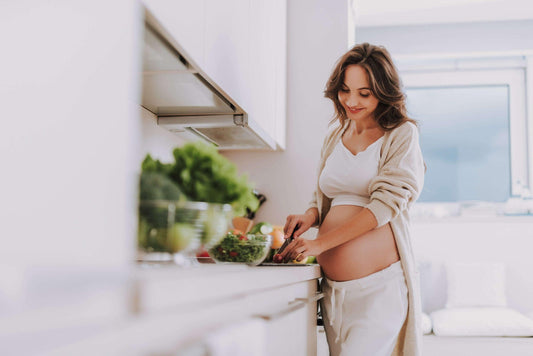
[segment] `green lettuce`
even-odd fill
[[[188,143],[173,150],[174,163],[166,164],[154,159],[148,154],[142,164],[143,172],[159,172],[169,177],[187,197],[189,200],[228,204],[232,205],[235,216],[244,216],[247,208],[254,212],[259,207],[259,201],[252,192],[253,188],[246,175],[239,175],[236,166],[230,161],[219,153],[214,145],[199,141]]]

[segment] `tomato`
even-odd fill
[[[205,257],[209,258],[210,256],[207,251],[203,250],[205,251],[202,251],[196,254],[196,257],[200,257],[201,258]]]
[[[243,241],[241,240],[247,241],[248,241],[248,240],[247,236],[243,235],[241,235],[239,236],[239,240]]]
[[[239,254],[235,251],[230,251],[229,254],[231,257],[235,257]]]
[[[273,262],[278,263],[282,263],[283,259],[281,254],[275,254],[273,258]]]

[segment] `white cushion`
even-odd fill
[[[508,308],[480,307],[476,308],[441,309],[430,314],[432,321],[434,335],[443,336],[533,336],[533,321],[518,312]]]
[[[423,334],[430,334],[432,331],[432,324],[431,319],[426,313],[422,313],[422,328]]]
[[[445,265],[444,261],[436,259],[429,259],[423,256],[417,258],[419,273],[420,271],[420,285],[422,305],[423,311],[427,313],[435,310],[444,308],[446,303],[447,295],[447,285]]]
[[[505,291],[505,266],[501,263],[446,263],[447,285],[448,286],[446,308],[465,307],[504,307],[507,305]]]

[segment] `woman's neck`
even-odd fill
[[[350,135],[355,135],[355,136],[371,134],[376,133],[383,134],[383,131],[377,122],[372,119],[367,119],[367,120],[356,122],[352,120],[351,121],[347,129]]]

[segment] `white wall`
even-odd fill
[[[391,0],[354,0],[354,7],[358,26],[363,27],[407,25],[420,24],[475,22],[533,19],[533,6],[530,0],[435,0],[431,1],[423,0],[405,0],[401,1]]]
[[[181,146],[186,142],[183,139],[164,128],[157,125],[157,117],[149,111],[141,107],[140,110],[141,123],[140,138],[138,155],[136,158],[138,168],[140,173],[140,166],[142,161],[148,153],[153,157],[167,163],[174,162],[174,158],[172,152],[174,148]]]
[[[531,41],[531,33],[533,33],[533,20],[523,20],[519,21],[503,21],[468,23],[440,24],[370,27],[356,28],[356,43],[368,42],[373,44],[385,46],[393,55],[410,55],[430,53],[492,52],[525,50],[533,48],[533,41]]]
[[[288,5],[287,122],[287,143],[286,150],[282,152],[223,152],[224,155],[237,164],[239,171],[248,173],[251,181],[256,182],[256,188],[267,196],[268,201],[261,207],[255,221],[269,221],[276,224],[284,224],[287,215],[293,213],[304,213],[316,183],[316,170],[323,138],[329,121],[333,114],[333,107],[330,101],[323,97],[323,91],[327,80],[336,60],[347,50],[348,36],[347,0],[324,1],[316,0],[289,0]]]

